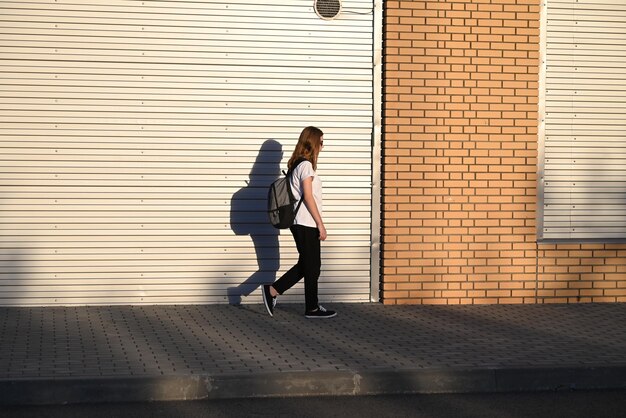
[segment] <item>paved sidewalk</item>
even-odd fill
[[[360,394],[513,391],[525,390],[626,388],[626,304],[443,306],[385,306],[378,304],[331,304],[339,316],[328,320],[308,320],[302,316],[302,305],[278,303],[274,318],[270,318],[262,305],[144,306],[45,308],[0,308],[0,404],[36,404],[78,402],[172,400],[261,396],[339,395]]]

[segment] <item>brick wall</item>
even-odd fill
[[[413,303],[435,304],[490,303],[598,302],[626,301],[626,246],[597,244],[555,245],[537,245],[535,225],[538,124],[538,93],[540,4],[538,0],[507,0],[425,1],[385,1],[383,179],[383,207],[382,298],[386,304]]]

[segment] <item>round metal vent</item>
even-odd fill
[[[315,0],[314,5],[314,9],[317,15],[321,18],[327,20],[331,20],[337,18],[340,13],[341,9],[341,0]]]

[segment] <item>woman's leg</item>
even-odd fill
[[[298,263],[294,266],[271,286],[281,295],[304,277],[305,281],[305,294],[306,310],[311,311],[317,309],[318,305],[318,281],[320,273],[321,263],[321,249],[318,229],[296,225],[290,228],[294,238],[299,255]]]
[[[272,287],[280,294],[282,294],[293,286],[304,277],[303,260],[303,254],[301,250],[302,246],[299,242],[300,234],[295,231],[296,226],[292,226],[290,230],[294,238],[299,255],[298,263],[280,277],[277,281],[272,284]]]
[[[295,285],[303,276],[300,267],[300,262],[295,265],[278,279],[278,280],[271,285],[277,292],[280,295]]]
[[[319,236],[319,231],[317,228],[305,227],[298,227],[296,233],[298,236],[299,248],[298,250],[301,255],[299,262],[303,270],[305,289],[305,298],[306,312],[312,311],[318,308],[318,283],[321,266],[321,246]]]

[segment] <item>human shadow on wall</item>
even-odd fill
[[[242,296],[247,296],[263,284],[275,281],[280,264],[279,241],[279,231],[270,224],[267,215],[267,194],[270,184],[280,176],[280,164],[283,156],[282,145],[277,141],[270,139],[263,143],[260,149],[250,173],[247,185],[235,193],[231,200],[230,222],[231,228],[236,235],[249,235],[254,246],[258,267],[257,271],[237,286],[227,288],[229,303],[235,305],[240,304]]]

